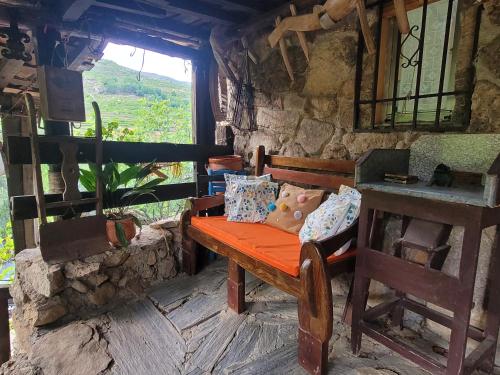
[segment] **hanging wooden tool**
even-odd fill
[[[307,61],[309,62],[309,52],[308,48],[307,41],[305,34],[303,31],[296,31],[298,39]],[[297,10],[295,4],[290,4],[290,9],[292,17],[293,16],[297,16]]]
[[[285,40],[283,38],[278,41],[280,49],[280,51],[286,69],[291,80],[292,81],[294,81],[294,78],[293,69],[290,62],[287,49],[286,46]],[[275,23],[277,27],[278,27],[281,21],[281,17],[277,16]]]
[[[47,263],[58,263],[83,258],[103,252],[109,249],[109,245],[106,235],[106,218],[102,215],[103,205],[101,174],[102,168],[102,124],[99,109],[97,103],[93,102],[96,121],[96,139],[82,138],[76,138],[68,136],[56,136],[46,137],[46,140],[57,143],[62,154],[62,162],[61,171],[65,187],[62,201],[46,203],[43,188],[37,128],[37,121],[33,97],[29,94],[25,94],[25,100],[31,127],[31,145],[32,163],[34,171],[37,207],[40,224],[40,249],[42,257]],[[77,158],[78,148],[78,142],[91,142],[95,144],[96,154],[96,197],[83,199],[78,189],[79,169]],[[46,212],[47,208],[59,208],[64,207],[71,211],[74,206],[87,204],[96,204],[96,215],[48,222]]]
[[[270,35],[268,39],[272,48],[277,45],[287,31],[305,32],[332,28],[337,22],[341,20],[353,11],[356,10],[360,19],[361,26],[368,53],[373,54],[375,51],[375,44],[369,27],[367,15],[363,0],[327,0],[321,8],[315,8],[315,12],[308,14],[288,17],[281,21]],[[395,11],[401,33],[405,34],[409,32],[410,27],[405,8],[404,0],[394,0],[395,4]]]

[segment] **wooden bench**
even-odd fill
[[[204,247],[228,258],[228,306],[239,314],[245,310],[245,269],[262,280],[298,298],[299,334],[299,364],[312,374],[323,374],[327,373],[328,357],[328,343],[332,334],[333,314],[331,279],[337,275],[354,270],[356,249],[352,248],[342,256],[336,257],[332,254],[348,241],[357,237],[357,222],[342,232],[321,242],[308,242],[300,246],[297,235],[297,246],[289,248],[297,260],[297,274],[285,271],[243,251],[236,241],[220,240],[201,227],[199,223],[219,222],[226,228],[238,229],[250,225],[266,227],[265,231],[274,231],[277,236],[293,236],[276,228],[262,224],[229,223],[221,218],[210,218],[211,211],[217,211],[224,203],[224,195],[210,197],[194,198],[190,199],[191,208],[184,212],[181,221],[183,237],[183,270],[189,274],[195,274],[199,268],[200,250]],[[288,157],[265,155],[265,148],[261,145],[256,152],[256,175],[271,174],[274,180],[318,187],[331,191],[337,191],[341,185],[354,186],[354,173],[355,163],[351,161]]]

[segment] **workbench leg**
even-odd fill
[[[361,347],[362,332],[360,326],[363,314],[366,308],[370,283],[370,279],[364,276],[365,274],[364,252],[365,248],[373,246],[371,239],[376,228],[373,227],[377,213],[367,207],[362,200],[360,212],[358,239],[358,254],[356,264],[353,298],[351,336],[351,344],[352,350],[355,355],[359,354]]]
[[[498,267],[500,267],[500,225],[496,225],[495,243],[492,252],[490,262],[491,265],[490,270],[490,284],[488,290],[487,318],[485,330],[485,337],[494,339],[494,348],[498,347],[497,346],[500,322],[500,293],[498,292],[500,289],[500,272],[498,272]],[[493,351],[491,357],[487,360],[486,365],[482,367],[485,371],[492,372],[494,367],[496,351]]]
[[[228,278],[227,285],[228,291],[228,306],[234,311],[239,314],[245,311],[245,270],[241,267],[233,260],[229,258],[228,261]]]
[[[454,311],[447,365],[446,375],[462,375],[464,370],[464,364],[466,351],[467,335],[470,322],[471,310],[473,306],[473,294],[478,261],[479,252],[482,229],[480,225],[480,220],[471,220],[471,223],[465,226],[464,231],[459,273],[459,283],[458,290],[448,292],[456,294],[456,300],[459,301]]]

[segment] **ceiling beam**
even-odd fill
[[[150,37],[140,33],[132,32],[127,30],[115,28],[111,28],[111,29],[103,31],[108,40],[115,43],[129,45],[141,48],[162,54],[189,60],[197,60],[202,57],[200,52],[194,49],[176,44],[156,37]]]
[[[112,20],[119,23],[124,23],[136,26],[145,30],[149,30],[160,33],[162,32],[179,36],[183,38],[191,38],[200,41],[208,41],[210,34],[210,30],[206,28],[196,27],[171,19],[165,19],[149,18],[132,14],[120,12],[115,10],[103,9],[99,9],[98,13],[91,9],[88,14],[89,20],[98,22],[98,21],[103,19]]]
[[[98,0],[94,1],[94,5],[101,8],[105,8],[120,11],[125,13],[129,13],[141,16],[144,16],[152,18],[166,18],[166,13],[164,9],[149,5],[145,4],[139,4],[132,1],[124,2],[120,0]]]
[[[236,30],[239,36],[241,37],[264,28],[274,26],[276,17],[279,16],[285,17],[291,15],[290,10],[290,6],[288,2],[287,3],[270,10],[236,26]],[[308,8],[318,4],[318,0],[304,0],[296,5],[300,5],[300,9]]]
[[[201,19],[205,21],[213,22],[226,25],[232,25],[244,21],[247,17],[239,12],[229,12],[221,8],[210,5],[206,3],[202,3],[191,0],[168,0],[168,2],[161,0],[138,0],[142,3],[156,6],[165,10],[168,12],[190,16]]]
[[[76,21],[94,4],[95,0],[61,0],[59,7],[62,12],[62,20],[71,22],[72,21]]]
[[[254,15],[261,12],[265,10],[260,5],[250,1],[246,0],[208,0],[208,2],[224,7],[232,9],[236,11],[247,13]]]

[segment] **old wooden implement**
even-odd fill
[[[30,94],[26,94],[25,99],[31,126],[31,145],[32,163],[34,171],[37,206],[40,223],[40,248],[43,259],[49,263],[55,263],[87,257],[107,250],[109,246],[106,236],[106,220],[102,213],[103,207],[101,176],[102,166],[102,126],[98,104],[93,102],[96,120],[95,139],[83,138],[76,138],[68,136],[58,136],[50,137],[50,141],[57,143],[62,154],[61,172],[65,187],[62,201],[46,203],[43,188],[40,160],[36,115],[33,99]],[[83,199],[78,189],[79,169],[77,158],[78,148],[78,142],[90,142],[95,143],[96,155],[96,197]],[[47,222],[46,208],[66,207],[70,212],[74,206],[95,203],[96,207],[96,216],[76,217],[70,219]]]

